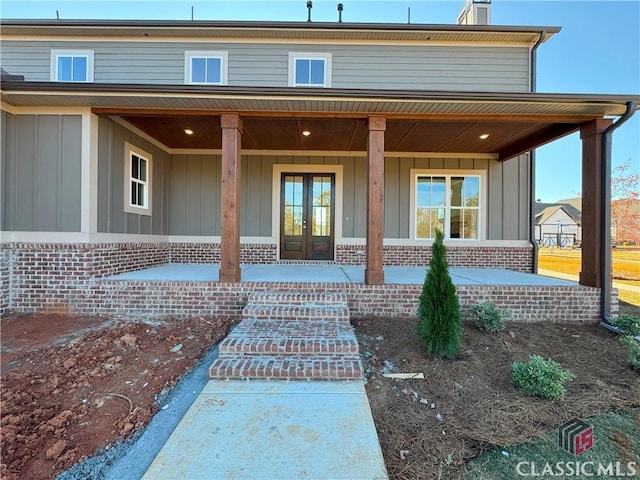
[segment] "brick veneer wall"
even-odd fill
[[[307,283],[259,283],[221,284],[214,282],[148,282],[109,280],[102,277],[170,262],[173,245],[159,243],[149,244],[2,244],[0,314],[10,309],[22,312],[39,311],[71,311],[82,314],[167,316],[184,317],[199,315],[239,316],[249,294],[254,291],[289,291],[304,292],[339,291],[347,294],[352,316],[361,317],[372,315],[395,317],[415,316],[421,285],[382,285]],[[595,321],[599,320],[599,289],[581,286],[496,286],[462,285],[457,288],[464,316],[471,304],[490,299],[500,308],[510,309],[515,321],[562,321],[566,320]],[[270,245],[250,245],[245,255],[275,255],[275,247]],[[618,308],[617,291],[613,290],[612,313],[616,314]]]
[[[533,252],[532,247],[495,247],[447,246],[448,266],[455,267],[486,268],[505,268],[517,271],[532,272]],[[400,265],[427,266],[431,257],[431,246],[383,246],[383,265]],[[364,252],[364,246],[358,245],[337,245],[336,263],[343,265],[365,265],[366,259]]]
[[[5,248],[4,245],[0,245],[0,316],[9,308],[10,302],[10,270],[11,252],[9,248]]]
[[[63,311],[84,293],[88,284],[96,278],[147,268],[169,262],[169,248],[167,244],[159,243],[72,244],[53,244],[11,243],[2,245],[2,269],[7,271],[7,275],[3,275],[3,286],[5,277],[11,279],[8,288],[10,298],[3,312],[10,308],[20,311],[50,310]]]
[[[204,243],[170,243],[170,249],[171,253],[170,260],[173,263],[220,263],[220,244]],[[262,264],[275,263],[277,260],[277,244],[241,244],[240,251],[240,261],[244,264]]]
[[[195,315],[239,317],[250,293],[257,291],[284,291],[307,292],[336,291],[345,293],[348,297],[351,316],[356,318],[370,316],[407,317],[416,316],[421,285],[393,285],[371,286],[361,284],[315,283],[250,282],[235,284],[222,284],[214,282],[150,282],[99,280],[91,284],[85,294],[70,305],[71,309],[80,313],[129,316],[133,315],[187,317]],[[457,288],[464,319],[468,316],[470,306],[481,301],[492,300],[500,309],[510,309],[513,320],[525,322],[551,321],[599,322],[599,289],[581,286],[498,286],[462,285]]]

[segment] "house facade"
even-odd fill
[[[584,192],[594,192],[584,209],[594,220],[583,227],[595,233],[601,220],[596,213],[601,191],[592,187],[600,177],[602,135],[614,116],[624,115],[630,98],[613,95],[535,94],[535,50],[561,29],[557,27],[270,22],[7,20],[2,22],[1,152],[2,308],[22,310],[68,306],[80,288],[97,278],[165,263],[219,263],[221,284],[242,282],[242,263],[323,262],[365,266],[365,284],[383,284],[385,265],[427,265],[436,228],[444,230],[451,266],[503,268],[532,272],[534,253],[531,149],[578,130],[583,140]],[[583,265],[582,284],[599,287],[599,243],[596,238],[584,245],[594,256]]]
[[[544,246],[549,247],[573,247],[581,244],[582,239],[581,218],[581,211],[573,205],[566,203],[544,203],[536,202],[535,209],[535,238],[537,243],[540,247]]]

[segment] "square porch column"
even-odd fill
[[[222,148],[221,203],[222,207],[221,216],[221,234],[219,282],[224,283],[236,283],[241,281],[240,258],[240,218],[241,138],[243,127],[241,117],[236,113],[221,114]]]
[[[613,121],[609,119],[596,119],[583,125],[580,130],[580,135],[582,142],[582,231],[581,268],[579,283],[586,286],[600,287],[601,267],[601,231],[603,219],[601,210],[602,192],[602,133]]]
[[[384,211],[384,133],[386,129],[386,118],[379,116],[369,116],[368,121],[368,130],[367,151],[368,167],[366,247],[366,258],[365,283],[371,285],[384,284],[383,257]]]

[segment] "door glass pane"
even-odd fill
[[[302,226],[303,222],[303,176],[285,176],[284,185],[284,192],[285,196],[284,201],[284,235],[300,236],[303,232]]]
[[[332,178],[329,176],[313,176],[312,209],[313,209],[312,220],[312,235],[317,236],[331,236],[331,212],[332,190]]]

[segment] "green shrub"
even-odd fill
[[[514,384],[524,392],[527,396],[537,396],[545,398],[559,398],[563,397],[565,393],[565,389],[564,385],[566,381],[572,380],[576,377],[572,372],[563,370],[560,364],[550,359],[545,361],[540,355],[529,355],[529,362],[515,362],[512,367]]]
[[[443,233],[436,230],[436,238],[432,247],[432,256],[419,301],[418,312],[418,332],[422,339],[427,350],[434,355],[447,358],[453,357],[459,351],[461,338],[460,311],[459,304],[455,288],[449,274],[446,256],[446,248],[443,243]]]
[[[628,314],[622,314],[615,318],[612,319],[612,324],[619,328],[625,335],[632,336],[640,336],[640,317]]]
[[[506,327],[504,320],[511,318],[509,310],[499,310],[494,303],[487,301],[472,306],[471,311],[476,320],[475,325],[478,329],[493,332],[503,331]]]
[[[633,367],[640,370],[640,343],[634,337],[629,335],[626,335],[621,338],[621,341],[627,346],[628,350],[628,357],[630,362]]]

